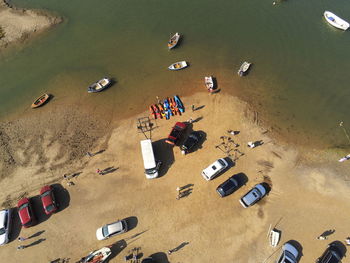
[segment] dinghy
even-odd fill
[[[111,249],[108,247],[104,247],[100,249],[92,252],[82,260],[82,263],[101,263],[106,262],[107,258],[111,255]]]
[[[210,77],[205,77],[205,82],[206,88],[207,88],[209,92],[213,92],[214,90],[214,84],[212,76],[208,76]]]
[[[175,47],[178,43],[180,37],[179,33],[174,33],[176,34],[172,36],[168,42],[168,46],[169,50]]]
[[[168,68],[171,70],[179,70],[187,67],[188,66],[186,61],[181,61],[179,62],[178,62],[171,64]]]
[[[276,229],[277,228],[273,228],[270,232],[269,238],[270,244],[272,247],[276,247],[278,244],[280,240],[281,235],[281,231]]]
[[[49,95],[45,93],[45,94],[42,95],[38,98],[32,103],[31,108],[36,108],[41,106],[49,99],[50,95]]]
[[[248,71],[251,64],[251,63],[245,61],[241,66],[238,72],[239,77],[240,76],[243,76]]]
[[[105,77],[98,81],[99,82],[94,83],[88,87],[88,93],[94,93],[99,92],[105,89],[110,85],[111,81],[110,79]]]
[[[336,15],[329,11],[325,11],[324,14],[324,16],[327,22],[333,26],[339,29],[344,30],[344,31],[348,29],[350,25],[348,25],[350,24]]]

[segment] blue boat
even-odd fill
[[[183,104],[179,97],[176,95],[175,94],[174,99],[177,105],[177,107],[180,111],[182,114],[185,110],[184,106]]]
[[[165,99],[163,102],[164,107],[164,111],[166,115],[166,119],[169,119],[172,114],[171,109],[170,111],[170,106],[167,100]]]

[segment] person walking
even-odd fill
[[[23,241],[27,240],[27,238],[23,237],[18,237],[18,241],[22,242]]]
[[[17,250],[20,250],[25,248],[25,246],[23,245],[21,245],[17,247]]]
[[[195,111],[195,107],[193,103],[191,106],[192,112],[194,112]]]
[[[97,169],[96,172],[100,175],[102,175],[102,171],[99,169]]]

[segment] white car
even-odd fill
[[[229,166],[229,165],[225,159],[221,158],[219,159],[209,166],[202,171],[202,175],[204,178],[204,179],[208,181],[213,179],[215,177],[221,172]]]
[[[299,254],[298,250],[291,244],[287,242],[283,245],[281,254],[277,262],[278,263],[297,263],[297,259]]]
[[[0,245],[4,245],[4,244],[8,243],[9,239],[10,228],[11,218],[11,210],[9,209],[5,210],[1,210],[0,213]]]
[[[107,224],[97,229],[96,234],[97,239],[99,240],[103,240],[107,239],[112,236],[120,234],[125,232],[129,229],[128,228],[126,220],[119,220],[113,223]]]

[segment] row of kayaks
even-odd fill
[[[156,104],[152,104],[149,108],[151,117],[155,119],[170,119],[171,116],[177,115],[181,115],[185,110],[184,106],[182,102],[179,97],[179,96],[175,95],[174,97],[169,97],[165,99],[162,101],[160,101]]]

